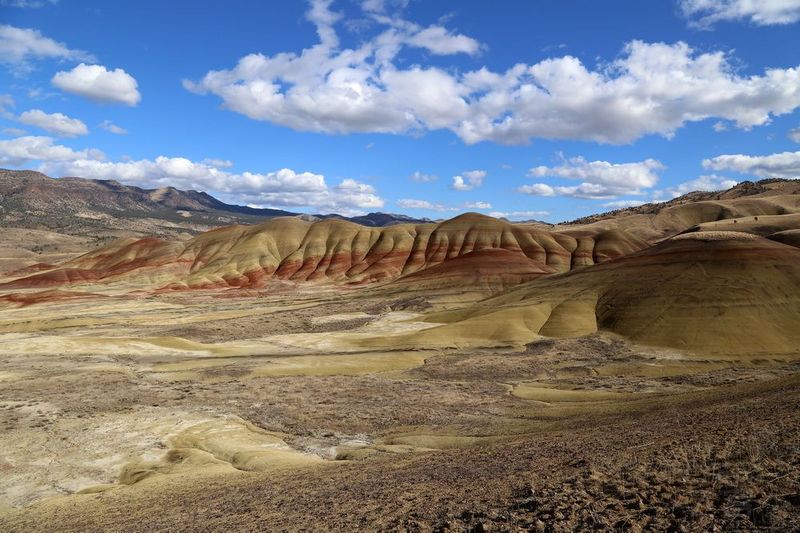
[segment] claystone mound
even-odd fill
[[[590,268],[538,279],[464,309],[430,315],[429,320],[448,325],[421,333],[429,338],[480,337],[499,343],[527,343],[539,335],[572,336],[606,330],[643,343],[727,355],[762,355],[798,353],[800,345],[800,330],[796,326],[800,310],[800,250],[760,237],[729,232],[699,232],[666,241],[646,250]]]
[[[473,283],[486,283],[500,287],[529,280],[536,276],[595,264],[643,249],[649,244],[620,230],[570,233],[549,232],[527,226],[517,226],[483,215],[469,213],[438,224],[405,224],[375,228],[338,220],[326,220],[312,223],[295,218],[277,218],[256,226],[231,226],[209,231],[185,242],[169,242],[152,238],[119,241],[48,271],[16,280],[5,286],[17,288],[118,282],[142,285],[148,288],[177,290],[240,287],[263,287],[270,279],[317,283],[360,284],[390,281],[470,256],[462,266],[454,265],[452,269],[442,268],[440,274]],[[494,255],[499,249],[505,254],[503,263]]]

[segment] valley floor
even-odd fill
[[[542,339],[522,347],[463,346],[428,350],[391,341],[433,327],[419,312],[458,306],[462,295],[401,295],[371,291],[273,291],[267,292],[183,293],[136,297],[115,295],[0,310],[0,531],[387,530],[571,530],[577,527],[694,530],[793,530],[800,525],[800,363],[794,357],[711,357],[636,345],[604,333],[572,339]],[[364,348],[363,340],[385,339],[386,349]]]

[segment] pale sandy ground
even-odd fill
[[[79,493],[156,494],[170,479],[201,491],[205,479],[246,480],[260,472],[306,471],[379,461],[438,450],[472,449],[538,430],[541,424],[594,412],[603,413],[739,383],[761,383],[795,374],[797,369],[792,357],[769,360],[697,356],[672,350],[634,346],[618,338],[597,334],[575,340],[542,340],[527,347],[481,346],[480,340],[458,350],[396,343],[436,326],[416,311],[390,310],[404,305],[381,294],[309,290],[284,295],[252,294],[233,298],[202,292],[143,297],[114,294],[108,298],[0,309],[0,509],[38,509],[34,503],[82,501]],[[456,298],[433,299],[434,309],[451,306]]]
[[[391,312],[380,316],[355,312],[310,317],[311,326],[334,327],[367,318],[371,322],[354,330],[268,335],[269,331],[254,331],[252,338],[223,342],[202,342],[144,331],[226,320],[256,317],[314,307],[316,299],[281,306],[278,299],[214,299],[215,305],[185,305],[157,299],[118,298],[76,303],[58,303],[0,310],[0,389],[14,389],[0,401],[5,429],[0,437],[0,464],[7,473],[0,481],[0,500],[5,507],[23,505],[56,495],[108,489],[112,484],[136,482],[153,472],[166,473],[195,469],[208,470],[209,464],[222,473],[309,464],[335,458],[335,447],[326,446],[312,452],[294,449],[283,442],[281,433],[267,432],[238,417],[240,407],[228,408],[229,400],[221,396],[214,406],[192,401],[182,405],[119,405],[110,410],[89,408],[90,414],[72,412],[70,403],[93,403],[111,387],[131,388],[133,393],[155,389],[159,392],[184,389],[189,382],[230,384],[230,371],[240,379],[292,376],[360,376],[405,370],[422,365],[431,354],[423,351],[364,352],[352,339],[390,335],[429,328],[434,324],[413,321],[419,313]],[[164,457],[176,449],[188,454],[178,469]],[[355,438],[342,440],[350,445],[369,441]],[[114,390],[114,396],[127,391]]]

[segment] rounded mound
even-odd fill
[[[401,277],[394,283],[413,289],[461,287],[476,289],[484,289],[491,293],[500,291],[557,271],[552,267],[529,258],[523,254],[500,248],[473,251],[431,267]]]
[[[487,299],[469,308],[430,316],[431,321],[447,323],[443,331],[428,330],[421,332],[421,336],[437,335],[443,339],[481,337],[494,344],[531,342],[540,335],[571,336],[606,330],[642,343],[734,357],[769,357],[775,355],[800,354],[800,329],[796,326],[800,312],[800,250],[759,237],[745,238],[724,232],[711,238],[687,238],[671,239],[644,251],[592,267],[532,281],[503,294]]]
[[[768,237],[769,239],[780,243],[798,248],[800,248],[800,229],[795,229],[791,230],[787,230],[778,232],[773,234]]]

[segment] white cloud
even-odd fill
[[[173,186],[182,189],[194,189],[225,195],[240,203],[268,207],[296,208],[305,207],[323,211],[350,214],[361,213],[363,209],[382,208],[385,202],[371,185],[346,178],[330,187],[323,175],[309,172],[297,172],[287,168],[265,173],[244,172],[240,174],[231,173],[204,162],[195,162],[186,158],[160,156],[152,160],[106,161],[103,153],[93,149],[76,150],[54,143],[52,138],[32,136],[0,141],[0,165],[22,166],[34,162],[40,162],[38,169],[47,174],[57,176],[76,176],[94,179],[114,179],[127,184],[151,188]]]
[[[415,182],[420,183],[426,183],[438,180],[438,176],[430,174],[426,174],[418,171],[416,171],[408,177],[409,179]]]
[[[220,168],[231,168],[234,164],[232,161],[224,159],[210,158],[204,158],[201,162],[206,165],[215,167]]]
[[[36,100],[45,100],[51,98],[60,96],[60,94],[54,91],[46,91],[40,88],[36,87],[30,87],[27,91],[27,95],[29,99]]]
[[[486,175],[486,171],[482,170],[472,170],[464,172],[460,175],[453,176],[451,186],[454,190],[461,191],[469,191],[481,186]]]
[[[680,6],[684,16],[691,19],[694,25],[702,27],[708,27],[719,21],[731,21],[746,20],[760,26],[771,25],[790,24],[800,20],[800,0],[680,0]]]
[[[334,24],[343,17],[341,14],[330,10],[330,6],[334,0],[314,0],[310,2],[311,6],[306,15],[309,21],[315,24],[317,28],[317,32],[321,42],[325,46],[334,47],[338,45],[338,38],[333,28]]]
[[[74,137],[83,135],[87,135],[89,131],[85,123],[78,119],[71,118],[61,113],[56,113],[48,114],[38,108],[23,112],[18,118],[19,122],[28,125],[37,127],[61,137]]]
[[[306,172],[299,173],[285,168],[274,172],[262,173],[245,172],[240,174],[232,174],[207,164],[193,162],[185,158],[160,156],[153,160],[142,160],[116,163],[81,160],[59,165],[45,165],[43,172],[75,175],[97,179],[117,179],[123,182],[148,187],[161,187],[170,185],[183,189],[205,190],[227,195],[239,202],[257,206],[289,208],[308,207],[329,211],[354,212],[363,208],[379,208],[385,205],[372,186],[347,179],[332,187],[328,186],[323,175]]]
[[[402,208],[423,209],[432,209],[434,204],[430,202],[425,200],[413,199],[401,199],[396,202],[398,206]]]
[[[7,108],[11,108],[15,107],[15,102],[12,96],[8,94],[0,94],[0,117],[12,120],[14,119],[14,115]]]
[[[609,202],[603,204],[603,207],[614,209],[620,209],[624,208],[637,207],[642,205],[647,202],[636,200],[620,200],[618,201]]]
[[[480,43],[474,39],[461,34],[455,35],[450,32],[445,28],[440,26],[431,26],[420,31],[408,38],[407,43],[412,46],[424,48],[438,55],[449,55],[461,53],[472,55],[478,53],[481,47]]]
[[[703,175],[695,179],[684,182],[674,187],[667,189],[667,193],[674,198],[695,191],[717,191],[729,189],[737,184],[737,181],[723,176],[713,175]]]
[[[8,140],[0,140],[0,164],[16,166],[21,166],[34,161],[57,162],[69,162],[77,160],[91,160],[96,162],[103,159],[104,155],[101,151],[92,149],[79,150],[77,151],[65,146],[54,144],[53,138],[42,136],[26,136]]]
[[[81,60],[88,61],[94,60],[91,55],[83,51],[70,49],[64,44],[44,36],[39,30],[20,28],[0,23],[0,63],[11,65],[15,73],[22,74],[29,72],[32,68],[31,61],[37,59]]]
[[[47,5],[55,5],[59,0],[0,0],[0,6],[8,7],[25,8],[39,8],[43,7]]]
[[[422,209],[441,212],[450,212],[461,211],[465,209],[478,209],[483,210],[492,208],[491,204],[483,201],[471,202],[466,202],[460,207],[448,206],[444,204],[431,202],[427,200],[413,199],[401,199],[396,202],[399,207],[407,209]]]
[[[464,72],[454,66],[409,64],[403,54],[405,49],[424,40],[432,51],[474,53],[475,47],[442,26],[427,28],[384,14],[385,6],[374,4],[367,13],[380,30],[355,48],[340,48],[335,28],[339,17],[330,11],[330,2],[313,2],[310,19],[317,27],[320,42],[297,53],[285,52],[270,56],[254,53],[241,58],[231,69],[208,72],[199,82],[184,81],[185,88],[200,94],[212,93],[220,98],[227,109],[260,120],[300,130],[333,133],[374,132],[398,134],[443,129],[454,131],[466,144],[487,141],[509,144],[525,143],[533,138],[587,140],[608,143],[627,143],[649,134],[671,136],[685,124],[714,118],[743,129],[768,123],[772,116],[790,113],[800,106],[800,69],[769,68],[761,75],[740,75],[726,52],[698,53],[685,43],[629,42],[616,60],[592,69],[573,56],[553,57],[534,64],[519,63],[501,73],[485,68]],[[433,44],[433,37],[447,39],[446,45]]]
[[[785,152],[762,156],[754,156],[738,154],[722,155],[709,159],[703,160],[702,164],[704,168],[720,171],[727,170],[745,174],[751,174],[763,178],[781,178],[796,179],[800,178],[800,151],[795,152]]]
[[[115,124],[109,120],[104,120],[100,125],[101,128],[111,133],[119,135],[123,135],[128,134],[127,130]]]
[[[364,11],[370,14],[384,14],[390,8],[402,10],[407,6],[410,0],[362,0],[361,6]]]
[[[795,128],[788,131],[788,137],[793,141],[797,143],[800,143],[800,128]]]
[[[526,194],[534,195],[539,196],[556,196],[556,191],[552,186],[542,183],[538,183],[531,185],[525,185],[518,188],[517,191]]]
[[[423,209],[442,212],[451,211],[457,211],[458,208],[448,206],[438,203],[434,203],[426,200],[412,199],[401,199],[396,202],[399,207],[406,209]]]
[[[134,107],[141,100],[141,96],[137,89],[137,81],[121,68],[109,70],[103,65],[89,65],[81,63],[70,71],[60,71],[51,80],[55,86],[65,91],[82,96],[94,101],[108,103],[120,103]]]
[[[17,137],[23,136],[27,134],[27,131],[22,129],[11,127],[7,128],[2,129],[2,134],[10,136]]]
[[[561,165],[554,167],[540,166],[530,169],[528,175],[537,179],[548,176],[582,181],[578,186],[553,186],[541,183],[519,187],[517,191],[527,194],[543,196],[559,195],[579,198],[600,199],[613,198],[618,196],[643,194],[643,190],[654,186],[658,180],[658,173],[666,167],[658,161],[651,158],[640,162],[618,164],[605,161],[586,161],[582,156],[563,161]]]
[[[669,44],[635,41],[625,46],[625,55],[602,70],[590,71],[578,59],[569,56],[546,60],[532,66],[515,67],[520,71],[513,73],[510,88],[503,88],[505,82],[486,72],[484,82],[501,90],[495,89],[472,106],[478,113],[458,127],[459,134],[467,141],[492,140],[503,142],[521,142],[533,137],[561,139],[580,139],[611,143],[626,143],[648,134],[671,135],[685,123],[714,117],[733,121],[740,129],[768,123],[771,114],[786,114],[800,105],[800,70],[767,70],[764,76],[737,76],[723,52],[697,54],[685,43]],[[492,118],[499,113],[502,118]]]
[[[547,211],[513,211],[509,212],[497,211],[489,212],[489,216],[497,218],[503,218],[511,220],[521,220],[540,219],[548,217],[551,214]]]

